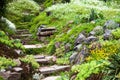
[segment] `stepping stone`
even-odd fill
[[[17,35],[15,36],[22,37],[31,37],[33,35],[31,34],[23,34],[21,35]]]
[[[11,74],[10,72],[10,78],[9,76],[8,80],[20,80],[21,78],[21,73],[16,72],[12,72]]]
[[[16,72],[12,72],[8,71],[9,72],[0,72],[0,76],[5,80],[20,80],[21,78],[21,73]]]
[[[14,66],[13,71],[18,72],[22,71],[24,70],[20,67],[15,67]]]
[[[29,29],[18,29],[17,32],[29,32]]]
[[[51,77],[47,77],[41,80],[56,80],[62,76],[49,76]]]
[[[5,72],[0,72],[0,76],[5,80],[8,80],[9,76],[10,76],[9,73]]]
[[[20,66],[21,65],[21,61],[18,59],[13,59],[13,61],[17,63],[17,66]]]
[[[23,45],[26,49],[35,48],[42,48],[41,44],[38,44],[34,45]]]
[[[37,59],[45,59],[45,56],[43,55],[34,55],[34,58]]]
[[[56,57],[54,56],[43,56],[45,57],[40,56],[36,56],[36,59],[35,60],[40,64],[45,64],[52,63],[56,61]]]
[[[54,66],[46,67],[40,67],[39,71],[40,71],[41,74],[47,74],[54,73],[60,71],[69,70],[70,68],[70,66],[69,65],[65,66],[61,66],[55,65]]]

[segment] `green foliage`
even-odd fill
[[[11,67],[16,66],[16,64],[12,59],[8,59],[4,57],[0,57],[0,69],[4,69],[9,67],[11,66],[13,66]]]
[[[0,80],[5,80],[1,77],[0,75]]]
[[[61,58],[57,58],[57,59],[56,63],[59,64],[69,64],[69,58],[73,52],[74,51],[69,51],[71,52],[65,53],[64,54]],[[60,54],[62,54],[61,52]]]
[[[33,0],[39,4],[41,4],[46,1],[44,0]]]
[[[19,41],[15,40],[10,40],[8,36],[3,32],[5,31],[0,31],[0,43],[3,44],[4,44],[12,48],[24,50],[23,51],[26,49],[24,47]]]
[[[56,80],[70,80],[69,77],[69,73],[68,72],[65,72],[60,74],[62,76]]]
[[[47,16],[45,12],[40,13],[40,15],[35,18],[32,22],[31,25],[32,23],[31,31],[34,35],[35,36],[37,32],[37,28],[42,24],[44,24],[48,27],[56,27],[56,28],[58,32],[50,39],[49,40],[50,42],[47,47],[46,52],[51,53],[55,53],[56,51],[58,55],[61,51],[64,52],[63,48],[66,43],[68,43],[73,44],[70,46],[73,46],[75,39],[81,31],[86,30],[84,31],[89,32],[97,25],[103,25],[104,23],[107,19],[111,19],[113,16],[113,19],[118,16],[120,11],[117,9],[111,8],[113,7],[109,7],[102,1],[90,0],[80,0],[82,1],[76,0],[74,0],[69,3],[66,3],[56,4],[50,7],[49,7],[44,11],[49,12],[51,12],[51,15],[49,16]],[[55,50],[55,45],[54,47],[55,42],[61,42],[62,47],[58,50]],[[90,22],[89,24],[89,20],[94,20],[94,23]],[[71,21],[73,21],[72,23],[68,23]],[[102,5],[102,9],[101,7]]]
[[[96,74],[103,70],[105,67],[106,66],[110,64],[109,62],[105,60],[101,60],[97,61],[93,60],[95,61],[91,61],[80,65],[76,65],[72,67],[72,71],[75,72],[77,72],[78,73],[76,78],[74,79],[77,80],[86,80],[86,78],[90,77],[91,74]]]
[[[69,58],[57,58],[57,59],[56,63],[59,64],[69,64]]]
[[[71,43],[72,45],[71,46],[75,45],[74,44],[74,42],[76,38],[79,34],[80,32],[84,31],[89,32],[94,28],[95,24],[89,23],[85,24],[87,23],[80,25],[71,27],[71,28],[72,29],[67,32],[60,32],[60,35],[57,35],[54,39],[53,41],[52,39],[48,46],[46,50],[49,52],[47,53],[51,53],[53,51],[54,53],[53,49],[54,50],[56,51],[56,54],[62,54],[64,51],[64,47],[65,43]],[[53,47],[55,43],[56,42],[64,42],[62,43],[61,43],[61,47],[59,49],[55,50],[55,48]]]
[[[97,13],[94,9],[91,9],[91,12],[89,17],[89,21],[97,20],[98,19],[103,19],[104,18],[102,14],[101,13]]]
[[[112,32],[113,38],[116,39],[120,39],[120,28],[117,29],[113,31]]]
[[[39,48],[33,49],[35,48],[31,49],[33,48],[29,49],[27,49],[25,50],[26,54],[30,54],[28,55],[33,54],[31,55],[35,54],[33,55],[38,54],[45,54],[45,47],[41,47],[43,48]]]
[[[16,23],[14,24],[18,27],[16,28],[22,28],[20,27],[25,28],[25,27],[29,28],[29,23],[26,22],[30,22],[33,17],[35,17],[35,14],[39,12],[39,8],[40,8],[38,4],[32,0],[15,0],[13,1],[7,5],[7,9],[5,10],[7,10],[6,14],[8,15],[6,15],[9,20],[10,20],[14,23]]]
[[[112,63],[108,66],[107,66],[105,71],[104,71],[106,75],[103,77],[103,80],[119,80],[120,78],[120,74],[119,76],[120,72],[120,61],[119,63],[120,59],[120,53],[119,53],[112,55],[109,60],[110,60],[110,63]]]
[[[115,40],[113,41],[100,41],[100,44],[103,46],[100,48],[96,48],[92,50],[90,50],[90,56],[89,56],[85,59],[90,60],[98,60],[108,58],[112,55],[118,53],[119,51],[120,46],[120,42]]]
[[[39,65],[35,60],[33,56],[34,55],[28,55],[23,58],[20,58],[20,60],[26,63],[30,64],[30,62],[33,68],[34,69],[39,68]]]

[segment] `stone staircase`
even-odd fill
[[[57,80],[57,78],[60,78],[59,73],[62,72],[69,71],[70,70],[70,66],[68,65],[58,65],[54,62],[56,62],[56,57],[54,56],[50,56],[38,55],[34,55],[35,60],[41,65],[45,65],[43,66],[42,66],[38,69],[37,73],[41,74],[38,76],[43,75],[44,77],[37,80]],[[26,69],[27,70],[30,68],[27,64],[28,67],[23,68],[23,67],[20,66],[22,64],[18,58],[17,60],[14,61],[17,61],[18,65],[18,66],[14,67],[9,70],[3,71],[5,72],[0,72],[0,76],[1,76],[6,80],[21,80],[22,76],[22,73],[24,73]],[[58,76],[54,76],[50,74],[58,74]],[[53,63],[52,65],[50,64]],[[48,65],[49,63],[49,67]],[[22,80],[24,80],[23,78]]]
[[[28,29],[19,29],[15,32],[17,33],[13,36],[12,35],[13,39],[20,39],[23,44],[27,44],[31,41],[33,40],[31,32],[30,34]]]
[[[42,55],[34,55],[34,60],[35,58],[36,62],[40,64],[40,68],[36,70],[38,71],[36,72],[40,75],[38,76],[42,75],[44,76],[43,78],[35,79],[36,80],[55,80],[60,77],[59,75],[60,71],[61,72],[69,71],[70,70],[70,66],[68,65],[57,65],[56,63],[56,59],[58,59],[54,56]],[[22,64],[20,60],[18,59],[13,60],[16,61],[18,63],[16,67],[11,68],[5,71],[1,71],[3,72],[0,71],[0,77],[1,76],[6,80],[21,80],[21,78],[23,75],[23,74],[26,70],[30,70],[30,66],[29,65],[23,66],[19,66]],[[16,36],[15,34],[13,37],[15,39],[20,39],[23,43],[24,41],[24,47],[27,49],[34,48],[32,49],[36,48],[39,48],[44,47],[40,44],[28,44],[30,40],[31,41],[33,40],[32,37],[32,36],[29,32],[29,30],[25,29],[21,29],[23,30],[17,30]],[[53,76],[53,74],[57,74],[55,73],[59,74],[56,76]],[[24,80],[23,77],[22,80]]]

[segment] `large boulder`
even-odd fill
[[[75,64],[80,64],[84,62],[86,57],[88,56],[89,52],[89,51],[86,45],[85,44],[80,52],[79,52],[74,61]]]
[[[81,50],[82,46],[82,44],[79,44],[73,48],[75,49],[73,50],[77,51]]]
[[[103,38],[104,40],[108,40],[112,39],[112,31],[107,29],[106,28],[104,35],[103,33]]]
[[[69,60],[71,64],[74,64],[74,62],[78,54],[78,52],[74,52],[70,57]]]
[[[82,44],[84,41],[85,43],[86,38],[81,32],[75,41],[75,45]]]
[[[90,37],[86,38],[86,43],[88,44],[92,42],[94,42],[98,40],[98,38],[94,36],[88,36]]]
[[[65,52],[66,52],[70,51],[71,45],[72,44],[68,43],[64,46],[65,48]]]
[[[104,32],[106,28],[107,29],[115,29],[119,27],[120,25],[114,21],[112,20],[108,20],[104,25]]]

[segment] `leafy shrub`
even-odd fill
[[[39,12],[39,8],[40,8],[38,4],[32,0],[15,0],[13,1],[7,5],[7,15],[6,15],[9,20],[10,20],[17,25],[17,29],[18,27],[27,27],[30,25],[27,23],[26,22],[32,21],[31,20],[32,18],[36,16],[34,15]],[[27,26],[22,25],[24,26],[22,26],[21,22],[22,23],[23,23],[27,25]]]
[[[113,31],[112,32],[113,38],[116,39],[120,39],[120,28],[117,29]]]
[[[26,50],[25,49],[23,45],[17,40],[10,40],[8,36],[3,32],[5,31],[0,31],[0,43],[3,44],[4,44],[12,48],[24,50],[22,51]]]
[[[56,63],[59,64],[69,64],[69,58],[73,52],[74,51],[69,51],[71,52],[65,53],[64,54],[62,57],[58,58],[57,59]]]
[[[114,54],[118,53],[120,46],[119,47],[120,42],[118,41],[103,41],[102,43],[101,41],[102,47],[101,48],[97,48],[90,51],[90,56],[85,59],[89,60],[98,60],[107,58]]]
[[[90,77],[91,74],[96,74],[103,70],[105,67],[106,66],[110,64],[108,61],[104,60],[98,60],[100,61],[93,60],[95,61],[91,61],[80,65],[76,65],[72,67],[72,72],[78,73],[76,78],[74,79],[77,80],[85,80],[89,77]]]
[[[37,63],[32,55],[28,55],[23,58],[20,58],[20,60],[24,62],[29,64],[30,62],[32,65],[32,66],[34,69],[39,68],[39,64]]]
[[[60,74],[62,76],[56,80],[70,80],[69,77],[69,73],[68,72],[65,72]]]
[[[120,53],[119,53],[112,55],[109,60],[110,61],[110,65],[106,67],[106,70],[104,70],[105,74],[106,74],[103,78],[103,80],[119,80],[120,78],[120,61],[119,63],[120,59]]]
[[[8,59],[4,57],[0,57],[0,69],[4,69],[9,67],[12,66],[12,67],[17,65],[12,59]]]

